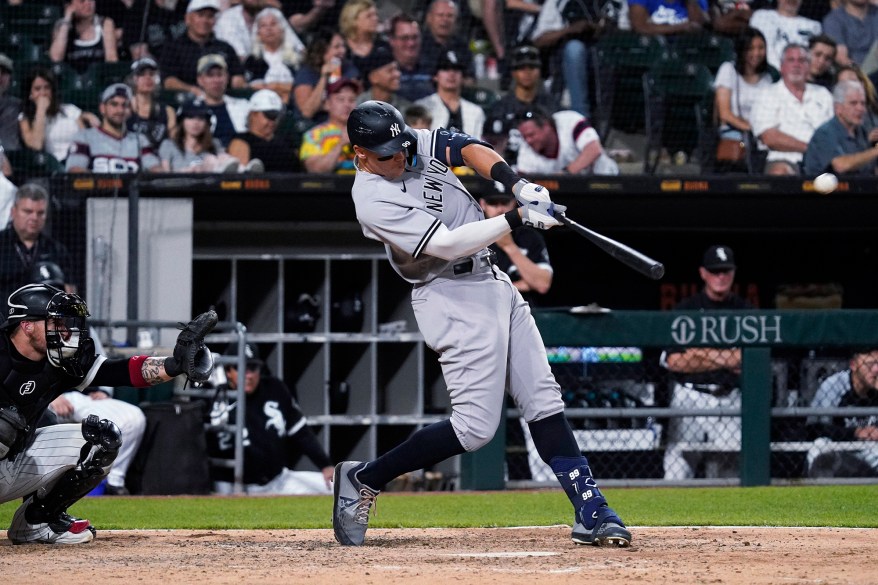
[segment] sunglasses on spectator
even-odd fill
[[[273,121],[278,119],[280,116],[281,112],[277,110],[270,110],[268,111],[262,111],[261,113],[268,119]]]

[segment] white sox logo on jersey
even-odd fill
[[[265,429],[267,430],[271,428],[275,429],[279,437],[284,435],[286,425],[285,420],[277,402],[275,401],[267,401],[263,408],[263,413],[268,417],[265,424]]]
[[[26,381],[20,388],[20,395],[26,395],[31,394],[35,390],[36,386],[35,382],[31,381]]]

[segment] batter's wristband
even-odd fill
[[[144,362],[148,357],[144,355],[140,355],[138,356],[134,356],[128,360],[128,368],[131,385],[136,388],[148,387],[152,385],[143,378],[142,367]]]
[[[504,186],[507,191],[511,193],[513,186],[519,181],[523,179],[515,173],[507,163],[503,161],[498,161],[491,168],[491,178]]]
[[[504,213],[504,215],[512,230],[523,225],[522,219],[517,208]]]

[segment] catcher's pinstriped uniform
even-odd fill
[[[351,191],[357,216],[365,235],[384,243],[392,267],[412,285],[412,308],[427,345],[437,352],[452,404],[450,419],[424,427],[395,448],[371,462],[344,461],[335,467],[333,523],[336,539],[345,546],[363,544],[372,502],[387,482],[404,473],[432,466],[450,457],[482,447],[494,437],[508,391],[528,423],[540,454],[552,467],[575,507],[574,542],[627,546],[632,538],[616,514],[606,505],[564,416],[560,389],[551,372],[544,346],[527,304],[505,273],[495,267],[486,246],[523,223],[548,228],[559,224],[547,190],[522,180],[488,145],[469,136],[443,130],[411,130],[394,107],[382,102],[368,101],[356,107],[348,121],[348,134],[356,153],[357,174]],[[508,187],[525,206],[489,219],[450,168],[466,165]]]
[[[77,544],[92,540],[95,532],[88,521],[70,517],[65,510],[100,483],[107,475],[121,445],[121,432],[113,422],[93,415],[75,424],[60,424],[37,428],[38,422],[53,400],[69,390],[81,391],[91,385],[146,387],[166,381],[184,371],[204,381],[212,368],[212,358],[204,354],[205,363],[192,369],[176,358],[138,356],[121,359],[109,359],[96,353],[94,342],[87,335],[88,308],[81,298],[45,284],[31,284],[14,291],[8,298],[8,315],[0,330],[0,503],[25,498],[14,515],[7,534],[13,543]],[[216,324],[216,313],[210,312],[187,325],[178,338],[178,348],[184,338],[185,351],[174,351],[188,360],[189,346],[196,345],[194,361],[204,352],[203,337]]]

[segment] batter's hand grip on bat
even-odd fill
[[[585,227],[568,217],[563,213],[555,213],[556,219],[593,243],[610,255],[636,271],[654,280],[662,279],[665,269],[663,264],[628,246]]]

